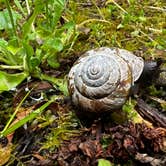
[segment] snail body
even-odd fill
[[[138,80],[143,70],[144,66],[144,62],[142,58],[134,55],[130,52],[126,50],[117,48],[112,48],[103,47],[88,51],[77,60],[74,65],[71,69],[68,76],[68,85],[69,93],[72,99],[72,102],[77,106],[88,111],[94,112],[98,112],[109,111],[121,108],[126,101],[130,91],[130,89],[134,83],[134,82]]]

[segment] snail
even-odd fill
[[[103,47],[95,49],[86,52],[76,61],[74,65],[69,72],[68,77],[68,88],[73,104],[82,109],[88,111],[100,113],[106,111],[110,111],[121,108],[128,98],[131,88],[134,84],[140,77],[143,71],[144,67],[144,62],[143,58],[136,56],[130,52],[126,50],[117,48],[112,48]]]

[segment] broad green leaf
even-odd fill
[[[66,2],[66,0],[55,0],[55,2],[57,2],[62,6],[64,6]]]
[[[21,60],[20,62],[20,59],[17,59],[19,58],[23,59],[21,57],[23,56],[19,56],[19,57],[16,55],[19,51],[21,48],[20,46],[19,48],[17,44],[18,40],[14,38],[8,41],[8,47],[7,45],[6,49],[11,52],[14,56],[14,58],[17,62],[19,64],[23,61]],[[15,58],[16,56],[17,58]]]
[[[54,38],[56,39],[48,38],[48,41],[47,39],[42,47],[46,52],[47,50],[47,53],[45,57],[46,58],[49,65],[53,68],[58,68],[60,65],[58,61],[57,52],[59,52],[63,50],[63,45],[60,38]]]
[[[13,28],[11,23],[9,14],[7,10],[5,8],[4,10],[0,12],[0,30],[8,29],[12,29]],[[17,12],[12,10],[12,14],[14,22],[15,25],[16,23],[16,21],[21,18],[21,15],[17,13]]]
[[[58,62],[57,55],[52,55],[54,56],[49,56],[47,59],[47,64],[48,62],[49,66],[55,69],[60,67],[60,63]]]
[[[137,102],[133,99],[134,100],[129,100],[124,104],[122,108],[122,113],[123,111],[126,115],[128,120],[131,120],[136,123],[139,122],[141,121],[139,120],[142,120],[137,112],[136,110],[135,112],[135,108],[134,110],[136,103]]]
[[[98,166],[113,166],[110,161],[103,159],[99,159],[98,162]]]
[[[3,71],[0,71],[0,92],[11,90],[11,89],[16,87],[18,85],[28,76],[25,72],[13,74],[10,74]]]
[[[39,59],[40,63],[44,55],[42,54],[42,50],[37,48],[35,52],[35,56]]]
[[[35,69],[38,65],[39,67],[40,61],[37,57],[31,57],[30,60],[31,69],[32,71],[35,70]]]
[[[65,4],[66,0],[55,0],[53,5],[54,9],[52,16],[53,16],[52,23],[52,27],[54,28],[57,24],[60,18],[65,7]]]
[[[7,44],[9,43],[5,40],[1,38],[0,41],[0,45],[5,46],[9,45]]]
[[[45,42],[43,46],[42,47],[45,51],[50,50],[57,52],[59,52],[63,50],[63,45],[60,38],[48,38]]]
[[[9,51],[7,45],[2,45],[4,44],[0,42],[0,62],[2,62],[8,65],[18,65],[18,57],[16,58],[17,57],[10,52],[12,51]]]
[[[4,65],[8,65],[15,66],[20,65],[18,66],[22,65],[22,57],[18,55],[17,56],[17,51],[18,53],[20,49],[17,44],[17,39],[13,38],[10,40],[8,40],[8,42],[2,39],[0,39],[0,63],[1,61]]]

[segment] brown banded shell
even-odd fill
[[[131,87],[134,83],[140,76],[143,70],[144,62],[142,58],[134,55],[130,52],[122,49],[101,47],[101,48],[96,49],[88,51],[78,59],[74,65],[71,69],[68,76],[68,87],[70,95],[71,95],[72,101],[75,105],[89,111],[95,112],[99,112],[112,110],[120,108],[126,101]]]

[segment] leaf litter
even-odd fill
[[[7,165],[27,165],[31,166],[36,165],[51,166],[53,165],[68,166],[89,166],[97,165],[99,160],[104,159],[116,164],[143,165],[166,165],[166,133],[164,115],[158,117],[147,115],[144,109],[151,110],[144,101],[140,104],[137,101],[137,111],[142,113],[143,117],[151,122],[155,127],[151,127],[143,123],[137,124],[127,121],[123,124],[119,125],[112,123],[104,118],[98,119],[97,117],[90,121],[80,122],[74,111],[69,99],[67,96],[64,100],[58,99],[53,103],[38,117],[34,120],[29,122],[14,132],[10,141],[3,137],[0,140],[2,146],[0,146],[0,158],[5,158],[5,161],[0,160],[0,165],[4,164],[8,161]],[[132,10],[130,3],[138,5],[138,9],[142,8],[142,3],[131,1],[127,1],[129,8],[127,9],[126,4],[121,1],[95,1],[80,2],[76,1],[81,9],[77,11],[77,23],[82,27],[78,26],[80,33],[78,40],[69,54],[74,54],[66,58],[60,58],[61,67],[57,70],[52,69],[43,63],[40,67],[43,73],[56,77],[65,75],[69,68],[83,51],[95,46],[100,46],[107,45],[123,47],[130,50],[136,50],[135,53],[146,58],[153,57],[153,56],[165,59],[165,51],[159,48],[164,48],[164,41],[156,37],[155,33],[151,35],[153,31],[159,32],[160,26],[164,28],[163,17],[158,17],[158,21],[153,25],[157,25],[156,29],[150,28],[144,29],[145,25],[154,20],[154,16],[159,14],[158,9],[152,6],[147,9],[146,14],[148,21],[146,21],[144,15],[137,18],[129,15],[125,10],[134,14],[139,10]],[[37,81],[32,79],[32,82],[23,84],[19,87],[17,93],[15,94],[12,107],[15,108],[26,94],[26,88],[34,88],[21,109],[24,112],[18,113],[19,119],[25,113],[41,106],[48,98],[48,96],[54,94],[58,95],[61,93],[49,83],[42,81]],[[107,20],[101,20],[97,18],[104,16],[102,13],[106,14],[106,19],[113,21],[111,28]],[[34,99],[40,99],[41,91],[46,95],[39,101]],[[136,20],[139,21],[138,30],[134,24]],[[105,2],[110,5],[106,8],[101,8],[105,6]],[[87,21],[86,15],[93,16]],[[74,11],[74,2],[70,2]],[[163,37],[164,31],[159,33]],[[3,122],[0,127],[3,130]],[[131,35],[126,33],[131,31]],[[140,107],[143,103],[145,107]],[[123,6],[119,8],[118,4]],[[119,11],[122,12],[119,17]],[[145,1],[145,9],[146,3],[150,3]],[[13,144],[11,148],[11,140]],[[94,7],[96,8],[93,14]],[[134,25],[129,26],[130,23]],[[118,15],[119,19],[115,16]],[[123,7],[126,9],[123,11]],[[158,1],[156,5],[160,2]],[[140,97],[145,98],[145,96]]]
[[[98,122],[93,123],[91,127],[87,129],[83,129],[81,135],[73,138],[73,139],[64,142],[60,147],[58,151],[54,156],[57,160],[59,165],[71,165],[75,166],[80,165],[97,165],[98,159],[103,158],[115,163],[119,163],[123,164],[132,159],[134,159],[137,164],[141,164],[143,159],[138,158],[138,155],[146,154],[154,158],[156,154],[163,153],[163,140],[166,135],[166,130],[162,128],[150,128],[143,124],[135,124],[131,122],[125,125],[120,125],[113,127],[103,126],[108,124],[102,124],[99,120]],[[109,142],[105,148],[103,148],[103,140],[105,136]],[[163,161],[161,159],[160,164],[164,165]]]

